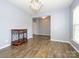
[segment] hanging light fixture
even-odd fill
[[[31,0],[30,4],[31,2],[30,6],[33,11],[37,12],[41,9],[42,5],[41,1],[37,0]]]

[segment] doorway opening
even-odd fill
[[[50,24],[51,20],[50,22],[51,18],[50,16],[44,16],[42,17],[37,17],[33,18],[33,37],[37,36],[38,37],[44,37],[48,39],[50,39]]]

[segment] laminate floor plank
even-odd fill
[[[50,41],[50,37],[49,36],[45,36],[37,35],[39,36],[36,35],[35,34],[33,39],[29,39],[28,42],[23,44],[19,46],[10,46],[1,50],[0,51],[0,58],[79,58],[79,53],[77,53],[75,49],[69,44],[68,43],[56,42]]]

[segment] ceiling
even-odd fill
[[[39,0],[42,2],[43,6],[41,10],[40,9],[39,13],[43,13],[50,12],[51,11],[60,9],[68,7],[72,4],[73,0]],[[31,10],[30,5],[30,0],[9,0],[7,1],[14,5],[23,10],[29,13],[29,14],[33,14],[35,13]]]

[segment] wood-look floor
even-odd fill
[[[0,50],[0,58],[78,58],[79,56],[79,55],[74,49],[71,45],[70,47],[70,44],[65,43],[55,42],[50,41],[48,36],[36,36],[32,39],[29,39],[27,43],[23,44],[20,46],[14,46],[16,47],[12,46],[8,47],[4,49]]]

